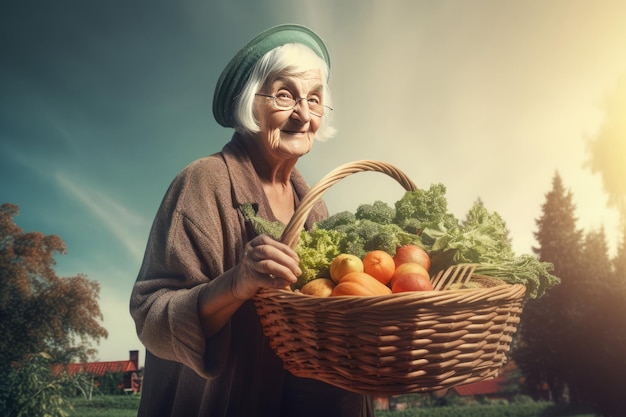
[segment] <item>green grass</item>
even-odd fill
[[[467,417],[595,417],[594,413],[588,414],[584,414],[579,411],[564,407],[555,406],[549,403],[529,403],[525,404],[509,404],[479,405],[452,406],[419,408],[413,408],[400,411],[376,411],[376,417],[456,417],[460,416]]]
[[[94,396],[90,401],[82,398],[76,398],[71,401],[75,409],[69,413],[71,417],[136,417],[139,404],[140,396],[128,395],[117,395],[113,396]]]
[[[426,408],[413,408],[402,411],[376,411],[376,417],[455,417],[459,416],[470,417],[535,417],[539,416],[546,417],[595,417],[593,413],[583,413],[563,407],[554,406],[549,403],[532,403],[523,404],[450,406]],[[136,417],[139,404],[139,397],[119,395],[115,396],[105,396],[99,395],[90,400],[76,398],[71,401],[75,409],[70,413],[70,417]]]

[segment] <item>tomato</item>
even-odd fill
[[[429,275],[428,271],[420,264],[412,262],[408,262],[398,266],[395,270],[390,280],[392,287],[395,280],[399,277],[407,274],[414,273],[420,274],[428,277]]]
[[[394,256],[394,260],[396,268],[402,264],[411,262],[421,264],[428,272],[431,265],[431,261],[429,256],[427,252],[423,249],[417,245],[413,244],[409,244],[398,248]]]
[[[391,255],[382,250],[374,250],[367,253],[363,258],[364,272],[372,276],[385,285],[389,283],[395,270],[395,264]]]
[[[394,281],[392,285],[392,292],[395,293],[413,291],[429,291],[434,289],[432,284],[428,276],[419,273],[411,272],[397,277]]]

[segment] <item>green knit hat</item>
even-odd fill
[[[270,28],[258,35],[244,46],[227,65],[219,77],[215,90],[213,100],[213,113],[217,122],[224,127],[234,127],[234,103],[248,79],[254,66],[261,57],[274,48],[290,43],[299,43],[308,47],[324,60],[330,69],[330,58],[326,46],[320,37],[311,30],[304,26],[293,24],[285,24]]]

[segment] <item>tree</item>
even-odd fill
[[[81,274],[73,277],[58,277],[54,270],[56,253],[65,254],[65,244],[58,236],[32,232],[26,233],[14,223],[13,218],[19,211],[17,205],[3,203],[0,207],[0,317],[0,373],[9,371],[12,362],[21,362],[30,355],[47,352],[54,362],[66,363],[75,359],[86,361],[95,354],[95,349],[91,348],[91,339],[97,341],[108,336],[107,331],[98,323],[102,318],[98,302],[100,288],[98,283]]]
[[[576,330],[569,334],[568,343],[571,347],[567,354],[568,360],[575,365],[570,367],[569,381],[571,394],[577,403],[584,404],[591,403],[593,384],[596,390],[606,388],[598,378],[598,374],[603,367],[603,361],[607,358],[603,351],[602,341],[606,339],[603,334],[605,321],[605,303],[610,295],[610,282],[612,274],[606,239],[603,229],[599,231],[593,231],[586,234],[583,245],[586,262],[581,265],[584,280],[568,283],[571,289],[569,293],[571,306],[568,315]],[[584,340],[584,346],[581,346],[580,340]]]
[[[576,282],[573,302],[578,308],[571,314],[576,331],[571,341],[571,390],[577,394],[580,403],[593,406],[597,411],[609,416],[619,416],[626,415],[626,407],[621,396],[626,389],[626,293],[624,286],[616,278],[608,254],[608,247],[604,230],[590,232],[586,235],[584,245],[585,262],[583,268],[585,280]]]
[[[572,201],[571,192],[565,190],[561,179],[557,172],[553,179],[553,188],[546,196],[546,201],[542,207],[543,214],[536,222],[538,229],[535,235],[540,247],[533,249],[542,262],[551,262],[554,266],[554,274],[561,279],[561,284],[553,288],[543,298],[527,301],[523,311],[516,343],[512,356],[524,374],[526,391],[534,397],[538,398],[544,385],[548,386],[552,400],[559,402],[565,401],[565,390],[569,376],[569,362],[566,354],[571,347],[569,334],[571,319],[569,315],[575,307],[571,303],[572,283],[581,279],[582,231],[576,228],[575,207]]]
[[[0,412],[3,416],[10,417],[48,416],[53,417],[69,417],[68,411],[74,407],[65,399],[67,389],[70,384],[69,380],[63,376],[59,377],[53,375],[51,369],[50,356],[44,353],[40,353],[29,357],[14,367],[13,371],[6,375],[6,381],[1,381],[6,388],[0,391]]]
[[[591,407],[606,416],[626,416],[626,410],[621,395],[626,389],[626,286],[615,269],[616,261],[610,259],[604,228],[584,235],[576,226],[575,210],[571,193],[564,188],[558,173],[553,180],[553,189],[547,194],[542,215],[537,221],[538,229],[535,235],[540,245],[535,251],[542,261],[553,262],[554,272],[561,280],[561,284],[553,288],[541,299],[527,301],[523,312],[518,335],[512,355],[525,377],[525,387],[528,393],[538,399],[542,386],[548,384],[553,401],[562,402],[568,398],[572,404]]]
[[[626,369],[626,306],[626,148],[626,119],[623,112],[626,107],[626,74],[617,81],[615,90],[608,95],[604,104],[605,116],[604,122],[597,134],[588,142],[588,147],[590,158],[587,163],[592,172],[600,174],[604,188],[608,196],[608,206],[616,208],[620,214],[621,224],[621,241],[617,249],[617,256],[612,260],[613,272],[611,286],[611,291],[602,302],[609,313],[602,327],[611,332],[608,339],[604,339],[601,343],[609,343],[611,347],[609,354],[615,352],[620,355],[613,364],[613,372],[609,372],[609,378],[616,378],[613,385],[625,391],[626,371],[622,371],[622,375],[616,374],[617,369]],[[622,399],[618,394],[610,398],[597,400],[602,404],[602,411],[609,414],[614,412],[618,415],[626,415],[623,405],[620,410],[618,403]],[[608,355],[607,360],[613,360],[613,356]]]
[[[614,278],[616,282],[625,287],[626,287],[626,222],[622,225],[621,240],[618,245],[617,250],[616,256],[612,259],[613,264],[613,268],[615,276]]]

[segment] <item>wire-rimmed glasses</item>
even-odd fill
[[[315,116],[322,117],[327,110],[333,110],[330,106],[324,105],[317,99],[302,97],[296,99],[288,95],[277,96],[258,93],[254,95],[268,98],[272,100],[272,104],[275,109],[283,111],[286,111],[294,109],[300,101],[305,100],[308,105],[309,112]]]

